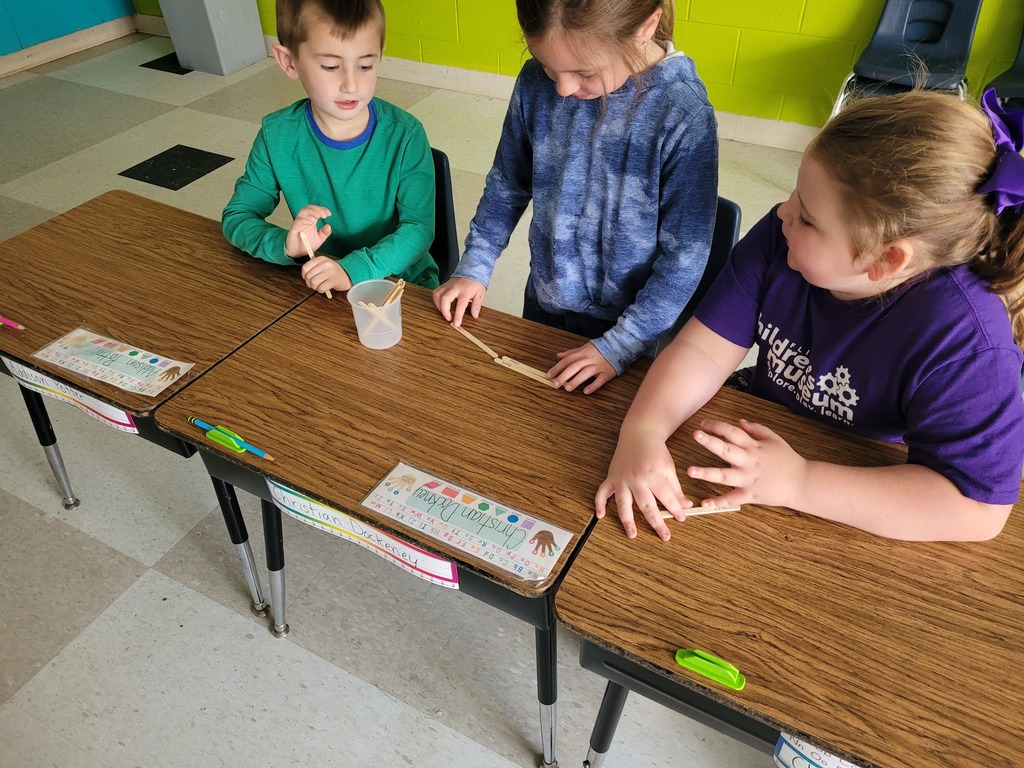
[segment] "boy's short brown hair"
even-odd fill
[[[296,55],[301,43],[307,39],[309,24],[317,22],[328,23],[332,28],[332,33],[342,39],[346,39],[370,22],[379,24],[381,43],[383,49],[385,34],[385,13],[381,0],[276,0],[276,16],[277,36],[280,44]]]

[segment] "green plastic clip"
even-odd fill
[[[217,428],[206,432],[206,436],[212,441],[221,445],[237,453],[244,453],[246,449],[239,445],[236,439],[241,441],[241,437],[235,433],[222,427],[218,426]]]
[[[675,656],[676,663],[681,666],[735,690],[742,690],[745,685],[745,678],[735,666],[724,660],[698,649],[692,648],[688,649],[679,649]]]

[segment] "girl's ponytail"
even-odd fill
[[[1003,109],[994,90],[989,87],[982,96],[981,108],[990,121],[996,152],[990,171],[977,190],[978,194],[986,196],[999,221],[988,253],[976,260],[973,269],[989,282],[993,290],[1003,297],[1011,317],[1015,339],[1019,345],[1024,345],[1024,216],[1021,212],[1024,201],[1024,158],[1020,153],[1024,146],[1024,111]]]
[[[1024,214],[1013,208],[1007,208],[998,217],[997,231],[988,253],[975,261],[972,269],[990,283],[992,290],[1002,296],[1010,315],[1015,339],[1018,345],[1024,347]]]

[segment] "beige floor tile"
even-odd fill
[[[170,107],[157,101],[130,96],[104,89],[45,77],[35,77],[0,90],[0,133],[3,137],[0,168],[0,185],[115,136],[123,131],[152,119],[168,111]]]
[[[56,215],[58,211],[48,209],[28,204],[6,197],[0,197],[0,242],[29,229]]]
[[[432,146],[439,148],[448,154],[452,167],[485,175],[492,164],[508,102],[499,99],[457,93],[453,91],[438,90],[411,107],[409,111],[422,121]]]
[[[4,618],[0,636],[0,703],[6,701],[84,629],[146,570],[143,565],[59,520],[47,515],[5,491],[0,490],[0,601]]]
[[[235,181],[244,169],[244,163],[259,126],[255,124],[180,107],[23,176],[12,183],[0,186],[0,193],[40,207],[67,210],[111,189],[122,189],[218,220],[224,206],[231,196]],[[117,175],[121,172],[177,144],[182,144],[236,159],[177,191]]]
[[[198,456],[187,460],[139,437],[115,431],[68,404],[46,398],[46,405],[73,487],[82,504],[77,510],[63,510],[60,493],[31,425],[15,381],[6,375],[0,377],[0,400],[9,406],[0,411],[0,465],[5,468],[3,489],[54,518],[149,566],[156,562],[217,506],[215,495]]]
[[[276,65],[270,58],[225,76],[195,71],[182,75],[147,68],[139,65],[173,52],[173,46],[169,38],[157,37],[145,37],[139,41],[111,52],[104,56],[53,68],[49,73],[52,77],[177,106],[181,106],[235,84]]]
[[[144,765],[165,768],[187,765],[220,766],[393,766],[413,761],[415,744],[446,750],[415,761],[417,765],[442,766],[465,754],[473,757],[472,765],[509,768],[509,763],[294,644],[252,631],[251,623],[167,578],[150,570],[11,700],[19,719],[31,717],[69,743],[84,750],[109,768]],[[4,728],[9,709],[0,710],[0,728]]]
[[[31,766],[35,768],[105,768],[102,763],[91,756],[84,750],[72,744],[23,711],[9,703],[0,706],[0,742],[3,746],[3,754],[0,758],[0,766]]]
[[[205,517],[174,547],[154,565],[154,569],[243,616],[252,616],[250,608],[251,598],[234,547],[228,536],[219,507]],[[296,626],[298,637],[307,629],[291,608],[306,588],[335,556],[339,543],[335,538],[283,515],[286,585],[286,619]],[[270,601],[260,500],[244,491],[235,490],[245,522],[264,597]],[[270,618],[254,618],[257,624],[270,632]]]

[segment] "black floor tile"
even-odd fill
[[[140,66],[179,75],[187,74],[194,71],[181,66],[175,52],[166,55],[142,64]]]
[[[233,158],[182,145],[177,145],[153,157],[119,173],[119,175],[173,190],[178,190],[231,161]]]

